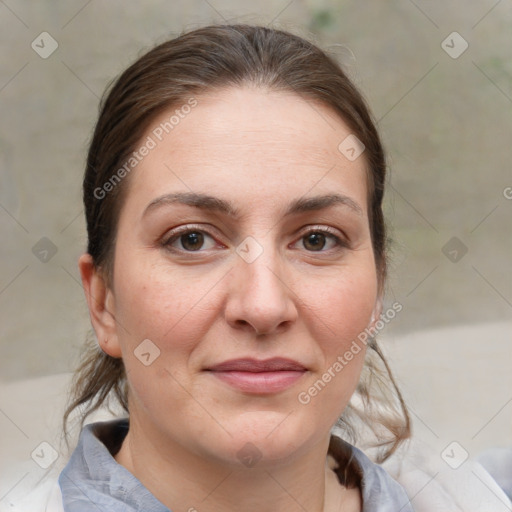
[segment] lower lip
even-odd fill
[[[285,390],[297,382],[306,372],[304,371],[280,371],[258,372],[236,371],[212,371],[211,373],[216,377],[235,388],[247,393],[264,394],[270,394]]]

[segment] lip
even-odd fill
[[[244,358],[226,361],[215,365],[207,369],[215,377],[235,388],[246,393],[261,394],[270,394],[280,392],[292,386],[307,372],[307,368],[299,362],[285,358],[273,358],[264,360],[260,360],[249,358]]]

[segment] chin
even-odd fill
[[[300,421],[298,415],[272,411],[264,411],[243,413],[232,423],[229,429],[231,436],[225,436],[229,446],[229,458],[237,465],[242,465],[248,467],[274,467],[280,463],[284,464],[291,462],[305,452],[320,440],[318,429],[316,429],[306,421]],[[326,434],[330,430],[326,428]]]

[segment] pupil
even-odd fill
[[[306,248],[309,248],[313,250],[318,250],[323,248],[325,244],[325,235],[321,233],[311,233],[313,234],[308,235],[306,240]],[[308,245],[311,247],[307,247]]]
[[[202,233],[194,232],[182,236],[182,244],[184,248],[190,250],[194,251],[200,249],[203,243],[203,237]]]

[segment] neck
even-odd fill
[[[175,512],[239,512],[242,503],[244,512],[322,512],[333,510],[345,510],[341,503],[345,491],[327,465],[326,458],[329,438],[307,453],[288,461],[271,465],[257,464],[251,467],[212,460],[191,452],[176,444],[171,444],[156,433],[148,431],[146,425],[143,431],[133,416],[130,420],[130,429],[119,452],[115,457],[117,462],[125,467],[164,505]]]

